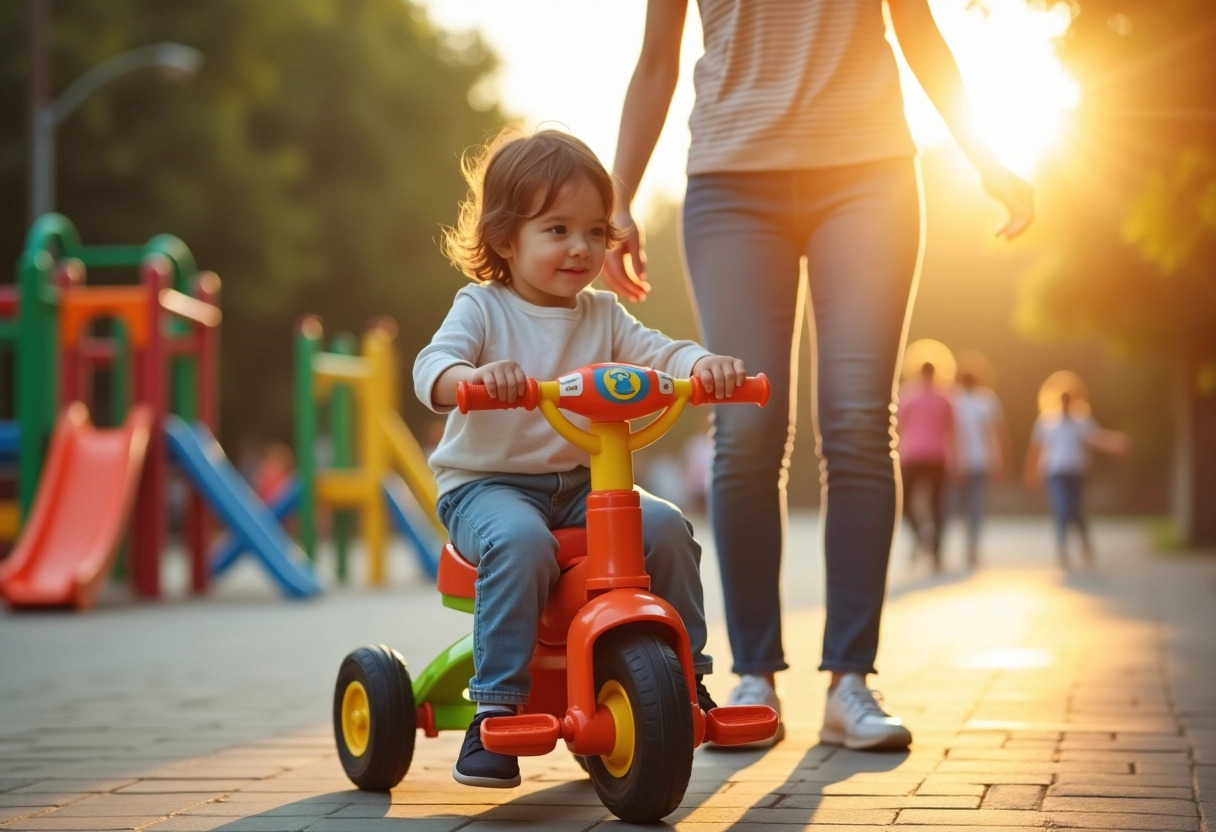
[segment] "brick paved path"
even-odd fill
[[[985,568],[930,577],[897,546],[877,684],[915,733],[910,753],[864,754],[817,745],[825,678],[814,671],[822,625],[814,517],[794,520],[787,574],[786,643],[794,669],[779,677],[787,711],[788,739],[768,753],[698,750],[688,795],[669,823],[688,832],[821,828],[842,832],[891,827],[912,831],[1055,829],[1216,831],[1216,558],[1153,555],[1139,523],[1123,521],[1098,525],[1099,568],[1065,575],[1052,567],[1044,522],[994,521]],[[460,787],[448,774],[461,737],[420,738],[411,773],[391,796],[353,791],[337,763],[327,715],[333,677],[342,654],[365,641],[390,641],[418,668],[467,628],[467,618],[441,608],[429,588],[407,573],[389,591],[335,591],[316,603],[294,604],[273,600],[255,574],[221,588],[214,599],[146,605],[112,604],[87,617],[51,614],[0,617],[0,830],[224,830],[228,832],[356,832],[386,830],[571,830],[630,828],[609,818],[580,770],[564,752],[523,760],[524,785],[504,792]],[[711,556],[707,576],[711,616],[722,620]],[[723,672],[709,678],[712,691],[724,697],[734,678]],[[728,656],[720,624],[710,634],[718,657]]]

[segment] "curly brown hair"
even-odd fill
[[[474,281],[484,283],[497,280],[507,285],[511,279],[508,264],[495,249],[509,242],[522,223],[547,211],[566,184],[581,179],[589,183],[603,199],[606,216],[611,218],[615,205],[616,193],[611,176],[591,150],[580,140],[566,133],[547,129],[530,134],[517,126],[508,126],[489,142],[463,158],[461,168],[469,187],[468,197],[461,203],[456,226],[443,226],[442,251],[452,263]],[[608,220],[607,239],[609,248],[619,243],[624,234]]]

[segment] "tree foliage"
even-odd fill
[[[1167,4],[1137,0],[1081,0],[1060,53],[1082,87],[1082,103],[1067,149],[1058,155],[1042,187],[1044,213],[1053,230],[1043,258],[1026,276],[1019,319],[1026,328],[1038,331],[1095,333],[1125,348],[1160,351],[1199,364],[1216,362],[1216,172],[1216,109],[1216,28],[1205,0],[1175,0]]]
[[[215,270],[223,279],[223,411],[226,430],[289,436],[291,323],[303,312],[318,313],[333,328],[360,330],[373,315],[389,315],[399,320],[402,354],[412,355],[436,323],[432,312],[455,290],[455,276],[435,248],[440,223],[450,219],[464,190],[457,159],[464,148],[479,142],[503,121],[496,108],[473,106],[471,93],[495,67],[495,59],[478,37],[449,35],[433,27],[419,8],[402,0],[294,0],[288,3],[254,3],[238,0],[167,4],[156,0],[62,0],[54,5],[50,32],[53,95],[89,68],[127,49],[162,41],[177,41],[200,49],[206,61],[198,75],[177,84],[146,70],[118,79],[91,96],[58,130],[58,209],[74,221],[86,243],[138,243],[165,232],[184,239],[202,268]],[[0,221],[5,262],[14,263],[25,230],[25,119],[12,117],[0,123]],[[5,113],[23,113],[27,85],[26,2],[0,6],[0,98]]]

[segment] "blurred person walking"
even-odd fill
[[[994,391],[980,384],[974,370],[963,370],[952,398],[957,449],[955,476],[959,509],[963,515],[966,529],[966,555],[968,566],[975,567],[979,562],[979,543],[989,482],[1003,480],[1007,469],[1009,440],[1002,406]]]
[[[897,413],[898,455],[903,487],[904,517],[912,528],[914,539],[913,555],[924,550],[930,554],[935,572],[941,569],[941,545],[945,516],[943,499],[948,472],[954,468],[955,440],[954,409],[951,400],[937,389],[935,381],[936,367],[931,361],[921,364],[918,379],[910,382],[900,391]]]
[[[1082,555],[1088,566],[1094,563],[1094,553],[1083,505],[1084,487],[1089,465],[1091,449],[1115,455],[1125,455],[1129,447],[1129,438],[1125,433],[1104,429],[1095,422],[1085,408],[1079,408],[1072,393],[1066,390],[1060,393],[1058,410],[1047,410],[1039,416],[1033,428],[1025,463],[1025,481],[1029,491],[1038,492],[1045,479],[1053,518],[1058,561],[1062,568],[1069,569],[1067,540],[1069,525],[1076,527],[1080,539]]]
[[[705,49],[696,67],[683,229],[684,252],[706,345],[738,356],[773,380],[773,397],[767,408],[724,410],[713,415],[715,451],[710,509],[720,562],[734,672],[741,677],[729,703],[779,705],[773,674],[787,668],[782,637],[779,578],[786,523],[786,482],[793,443],[796,394],[791,357],[801,332],[800,263],[805,256],[814,321],[816,367],[813,391],[824,490],[823,533],[827,581],[822,670],[831,673],[821,741],[861,749],[906,747],[912,736],[899,719],[886,713],[865,681],[875,662],[890,550],[898,509],[891,403],[920,260],[922,200],[915,148],[905,118],[897,64],[885,31],[884,8],[908,63],[977,170],[984,186],[1010,213],[999,233],[1012,239],[1026,229],[1034,216],[1031,187],[1003,167],[972,128],[960,74],[925,0],[768,0],[698,0]],[[614,167],[623,199],[613,220],[626,234],[621,247],[608,253],[604,277],[609,288],[635,302],[648,294],[642,234],[629,209],[666,118],[678,77],[687,0],[649,0],[641,52],[626,94]]]

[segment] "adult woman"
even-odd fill
[[[769,407],[716,412],[712,518],[722,572],[734,671],[743,677],[730,701],[778,705],[772,675],[786,667],[781,637],[779,575],[784,527],[784,479],[793,437],[791,352],[800,324],[797,300],[800,258],[806,256],[816,339],[817,366],[814,391],[823,472],[827,612],[822,669],[832,672],[822,740],[855,748],[905,747],[911,741],[909,730],[879,707],[864,680],[874,669],[887,566],[898,501],[892,450],[891,404],[896,370],[919,264],[921,199],[914,147],[905,121],[896,64],[885,34],[882,0],[698,0],[706,49],[696,68],[683,243],[706,345],[713,351],[737,356],[774,382]],[[615,222],[629,234],[605,265],[605,281],[619,295],[638,301],[647,294],[641,235],[628,209],[667,114],[676,79],[687,0],[649,0],[643,47],[625,99],[614,171],[623,196]],[[891,21],[908,63],[981,175],[985,188],[1006,206],[1010,217],[998,233],[1013,238],[1033,219],[1030,186],[1003,168],[969,129],[959,73],[924,0],[889,0]]]

